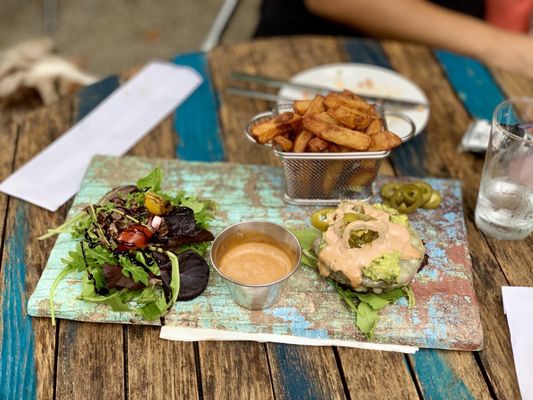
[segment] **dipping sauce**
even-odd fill
[[[268,284],[279,280],[286,276],[295,268],[296,254],[285,244],[276,240],[272,237],[263,233],[253,232],[239,232],[221,245],[217,262],[218,267],[221,273],[231,280],[244,284],[255,285]]]

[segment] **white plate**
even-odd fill
[[[411,118],[416,127],[415,135],[419,134],[426,126],[429,119],[429,101],[421,89],[409,79],[391,70],[373,65],[349,63],[341,63],[318,66],[298,73],[291,78],[289,82],[325,86],[337,90],[347,89],[360,94],[377,94],[407,100],[418,101],[427,105],[426,107],[414,108],[402,110],[402,113]],[[314,93],[304,91],[288,87],[284,87],[279,90],[278,97],[286,99],[304,99],[313,97]],[[399,118],[387,117],[388,129],[402,137],[409,133],[409,126]],[[286,103],[287,101],[280,100],[279,103]]]

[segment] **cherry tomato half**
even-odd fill
[[[144,247],[152,236],[153,232],[145,226],[141,225],[131,225],[124,230],[119,234],[118,239],[119,244],[117,247],[117,251],[123,251],[138,248]]]

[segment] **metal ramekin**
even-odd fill
[[[226,282],[234,301],[241,306],[249,309],[256,310],[267,308],[274,304],[278,299],[287,280],[297,269],[300,263],[301,257],[301,248],[299,243],[295,236],[287,229],[275,223],[258,221],[249,221],[235,224],[222,231],[215,239],[212,246],[210,256],[212,266]],[[233,280],[222,273],[217,266],[221,256],[221,251],[225,241],[240,233],[251,233],[255,232],[269,236],[274,240],[286,244],[289,249],[295,253],[295,261],[292,270],[287,275],[276,281],[266,284],[244,284]]]

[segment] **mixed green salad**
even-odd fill
[[[209,223],[212,219],[215,205],[212,201],[199,199],[181,192],[173,196],[161,191],[162,171],[158,166],[134,185],[121,186],[107,193],[98,203],[86,205],[81,212],[58,227],[50,230],[38,239],[45,239],[59,233],[69,232],[77,247],[62,260],[65,266],[54,281],[50,291],[50,304],[52,323],[55,324],[54,304],[54,293],[60,281],[71,273],[83,273],[80,299],[88,302],[108,304],[113,311],[131,311],[148,320],[154,320],[166,314],[177,301],[191,299],[201,294],[206,287],[209,275],[209,267],[203,255],[214,237],[208,229]]]

